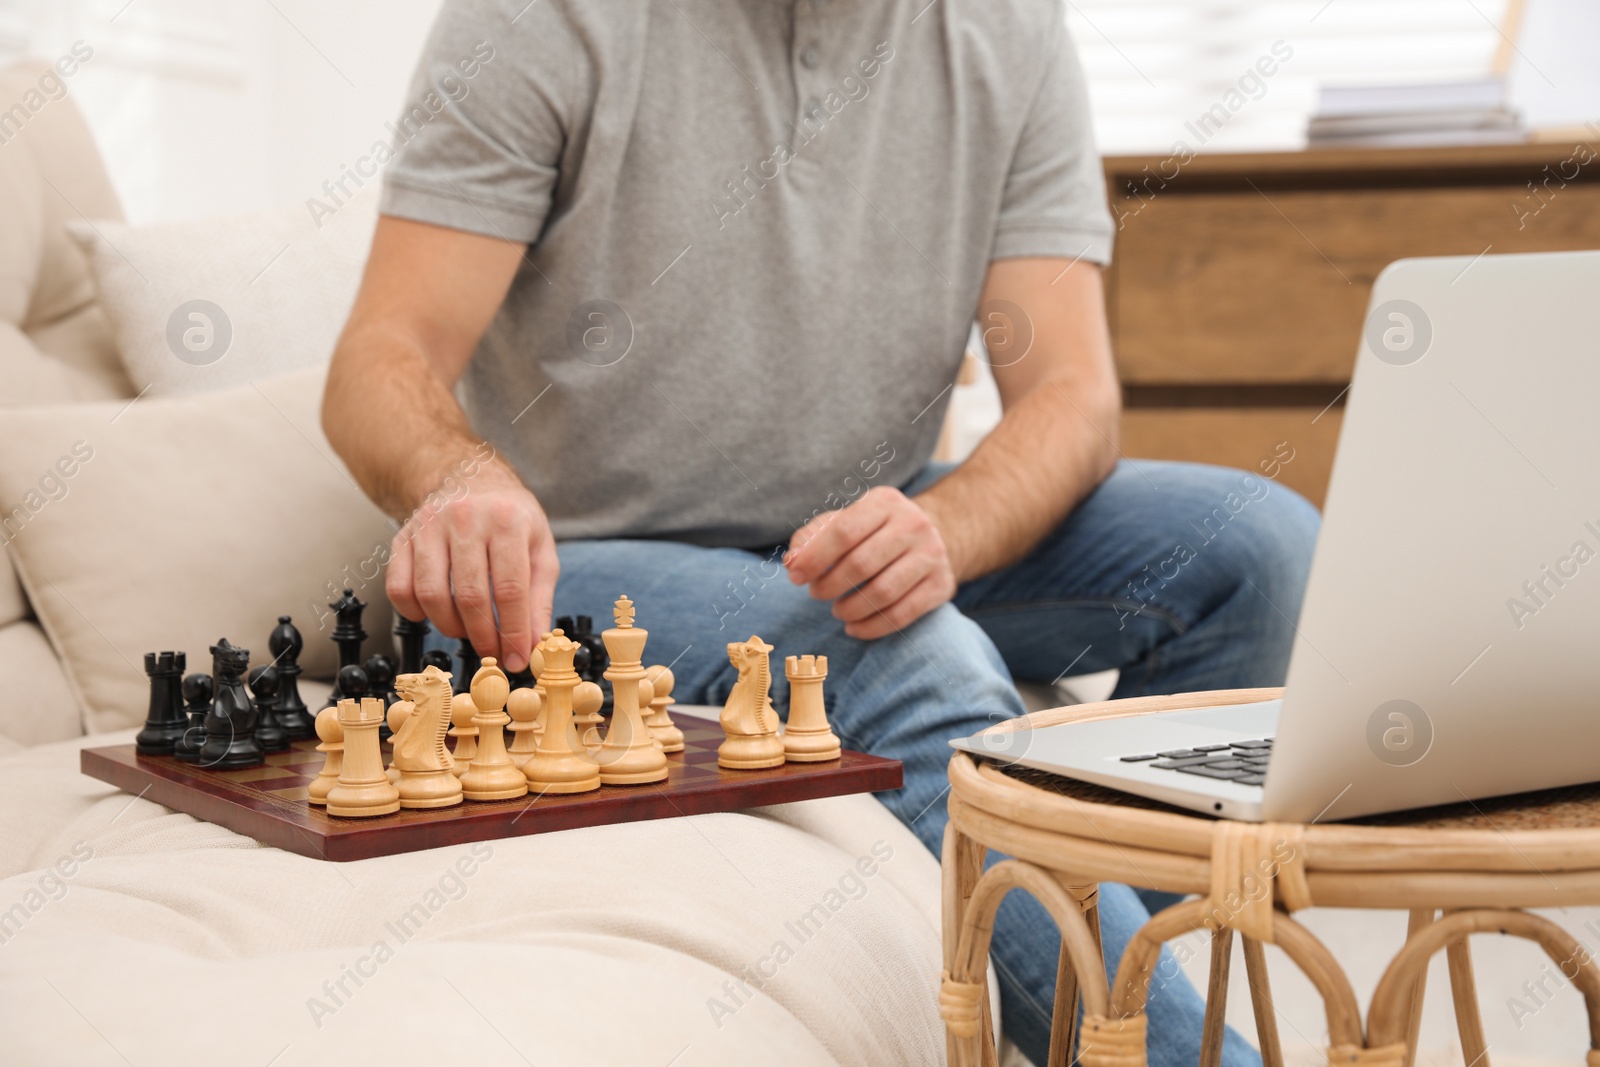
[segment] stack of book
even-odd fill
[[[1510,104],[1504,79],[1496,75],[1464,81],[1382,85],[1325,86],[1320,89],[1317,108],[1308,125],[1308,142],[1311,147],[1384,146],[1418,146],[1511,143],[1528,139],[1517,110]]]

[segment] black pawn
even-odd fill
[[[185,653],[167,652],[145,654],[145,670],[150,680],[150,699],[146,722],[136,738],[136,751],[140,756],[173,755],[176,742],[182,738],[187,725],[180,698],[181,679],[185,666]]]
[[[342,597],[328,605],[336,615],[336,623],[331,636],[338,648],[339,666],[341,674],[345,668],[352,666],[359,667],[361,646],[367,635],[360,622],[366,605],[356,598],[352,589],[346,587]],[[327,706],[333,706],[341,699],[351,695],[343,691],[336,680],[334,688],[330,694]]]
[[[422,669],[432,665],[449,676],[453,676],[453,661],[450,653],[442,649],[435,648],[423,653],[421,665]]]
[[[336,691],[341,694],[341,699],[352,699],[359,700],[368,695],[369,680],[366,672],[361,666],[353,664],[340,668],[336,682]]]
[[[198,764],[209,769],[228,770],[258,765],[264,762],[264,754],[255,737],[257,714],[245,691],[243,675],[249,660],[249,651],[233,645],[225,637],[212,647],[215,696],[205,721],[206,737],[199,755]]]
[[[278,695],[274,710],[277,721],[286,730],[290,740],[309,739],[315,737],[315,721],[298,691],[298,679],[303,672],[297,661],[303,647],[303,638],[287,614],[278,618],[278,626],[270,633],[268,646],[278,678]]]
[[[386,709],[400,699],[392,686],[395,673],[393,662],[389,657],[380,653],[376,653],[365,660],[364,669],[367,675],[370,696],[379,697]],[[386,719],[380,726],[380,742],[387,742],[392,735]]]
[[[457,691],[467,691],[470,687],[472,679],[481,666],[481,657],[468,638],[462,638],[459,643],[457,654],[461,662],[461,669]]]
[[[406,618],[402,615],[398,615],[393,632],[399,640],[400,652],[399,674],[418,673],[423,669],[423,648],[425,639],[432,629],[427,620],[415,621]]]
[[[252,669],[248,676],[248,685],[257,715],[255,738],[263,752],[277,752],[290,748],[290,739],[286,730],[277,719],[275,705],[280,686],[279,672],[271,665],[262,665]]]
[[[185,701],[186,730],[174,745],[174,756],[185,762],[196,762],[205,739],[205,720],[213,699],[213,684],[211,675],[197,672],[184,678],[181,685],[182,696]]]

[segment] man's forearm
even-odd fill
[[[323,424],[326,435],[364,491],[390,516],[403,520],[467,458],[481,456],[482,439],[474,433],[448,385],[434,371],[418,346],[379,328],[354,327],[342,337],[330,370],[323,406]]]
[[[1000,422],[965,462],[916,499],[934,520],[944,538],[959,582],[972,580],[1018,561],[1043,539],[1116,466],[1119,399],[1115,386],[1083,388],[1068,375],[1044,379],[1011,407]]]

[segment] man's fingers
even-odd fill
[[[530,614],[533,638],[537,641],[550,630],[553,612],[553,597],[560,570],[559,558],[553,541],[545,536],[531,550]]]
[[[834,617],[848,624],[865,620],[881,611],[887,611],[911,592],[933,569],[933,561],[922,555],[907,553],[901,555],[869,582],[856,591],[837,600],[833,608]]]
[[[475,650],[482,656],[501,656],[499,633],[493,611],[487,548],[483,541],[469,534],[450,538],[450,579],[456,611]]]
[[[797,584],[809,583],[833,567],[845,553],[888,521],[890,513],[886,498],[869,493],[859,501],[840,510],[819,516],[802,528],[793,539],[800,547],[791,549],[785,561],[792,581]]]
[[[810,592],[813,599],[834,600],[871,581],[910,549],[916,541],[915,532],[905,523],[892,519],[847,551],[832,568],[812,581]]]
[[[444,531],[435,522],[418,527],[412,544],[413,574],[411,585],[420,608],[436,630],[448,637],[459,638],[467,634],[451,594],[451,562],[449,544]]]
[[[874,640],[902,630],[947,600],[936,577],[930,575],[897,602],[861,621],[847,624],[845,630],[848,636],[862,640]]]
[[[413,529],[407,524],[392,539],[390,557],[385,578],[386,593],[392,605],[399,614],[413,621],[419,621],[427,616],[416,596],[413,585],[415,571],[412,544]]]
[[[525,532],[500,532],[491,538],[488,547],[489,580],[495,612],[498,618],[502,669],[511,672],[519,671],[527,664],[533,638],[533,626],[530,613],[531,560],[526,547],[528,538]]]

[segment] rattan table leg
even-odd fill
[[[1452,995],[1464,1059],[1468,1067],[1488,1067],[1487,1050],[1477,996],[1469,942],[1463,938],[1447,946],[1447,957]]]
[[[1077,973],[1072,965],[1069,953],[1064,943],[1059,956],[1053,1011],[1051,1041],[1048,1053],[1046,1067],[1069,1067],[1074,1057],[1077,1035],[1079,1010],[1081,999]],[[1098,884],[1073,886],[1063,881],[1064,887],[1083,910],[1098,952],[1100,943],[1097,908]],[[1103,957],[1098,964],[1104,970]]]
[[[1045,1067],[1068,1067],[1076,1035],[1078,991],[1076,971],[1072,964],[1067,949],[1063,946],[1059,955],[1053,1011],[1050,1046]]]
[[[987,848],[958,831],[953,824],[947,824],[942,853],[942,946],[945,975],[954,974],[958,966],[958,949],[969,912],[968,905],[982,870]],[[946,1027],[947,1063],[952,1067],[976,1067],[997,1060],[993,1038],[993,1024],[986,995],[983,999],[982,1024],[977,1034],[959,1037],[950,1027]],[[979,982],[987,982],[986,971],[976,977]],[[981,1050],[984,1043],[988,1045],[987,1055]]]
[[[1211,939],[1211,953],[1209,979],[1199,1061],[1199,1067],[1220,1067],[1225,1026],[1226,1005],[1233,941],[1233,928],[1224,926],[1213,931]]]
[[[1263,1067],[1284,1067],[1283,1054],[1276,1021],[1276,1010],[1272,998],[1270,980],[1263,946],[1258,940],[1246,937],[1242,939],[1246,969]]]
[[[1406,1046],[1403,1067],[1413,1067],[1418,1046],[1426,985],[1426,970],[1424,969],[1413,990],[1407,1017]],[[1435,921],[1436,912],[1432,907],[1412,909],[1409,914],[1407,937],[1408,942],[1417,934]]]

